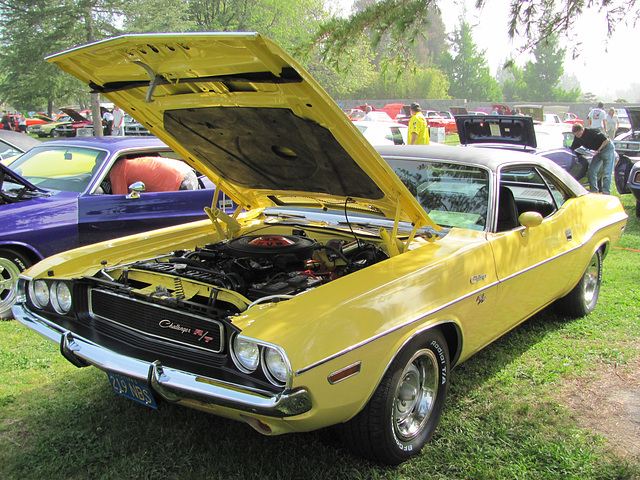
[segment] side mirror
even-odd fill
[[[543,218],[541,214],[537,212],[533,211],[523,212],[519,217],[519,223],[527,228],[522,232],[522,236],[526,236],[528,233],[528,229],[530,228],[539,226],[542,222]]]
[[[130,193],[125,197],[129,199],[134,198],[139,198],[141,193],[145,191],[146,187],[144,183],[140,181],[138,181],[128,186],[129,187]]]

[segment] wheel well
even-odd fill
[[[447,343],[449,349],[450,361],[451,367],[455,366],[461,354],[462,344],[462,337],[461,332],[457,324],[451,322],[447,323],[443,323],[437,327],[442,333]]]
[[[610,247],[611,245],[609,241],[607,241],[605,242],[599,246],[597,250],[600,250],[602,253],[602,260],[604,260],[609,252],[610,251]]]
[[[41,257],[38,256],[36,252],[24,246],[11,244],[0,245],[0,250],[4,250],[14,252],[24,257],[29,260],[32,265],[40,261]]]
[[[428,328],[413,336],[410,340],[411,341],[421,337],[428,332],[432,330],[437,330],[444,336],[449,352],[451,366],[454,367],[460,357],[462,348],[462,333],[458,324],[452,321],[448,321]],[[403,346],[403,349],[409,342],[408,340]]]

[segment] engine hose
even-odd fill
[[[351,262],[342,252],[333,247],[325,245],[317,245],[313,248],[318,250],[322,249],[327,250],[334,254],[338,257],[342,259],[345,263],[350,264]]]

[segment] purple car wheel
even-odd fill
[[[17,284],[19,275],[31,265],[30,261],[21,255],[10,250],[0,249],[0,318],[12,318],[11,307],[15,302],[17,291]]]

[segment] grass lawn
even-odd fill
[[[597,310],[587,317],[571,321],[545,310],[453,370],[450,394],[437,434],[420,456],[394,469],[375,465],[346,453],[329,431],[265,438],[248,426],[189,409],[164,404],[157,412],[113,394],[103,373],[93,368],[77,369],[60,357],[57,347],[14,321],[0,322],[0,478],[8,480],[99,479],[341,479],[577,479],[640,479],[638,417],[632,403],[639,393],[640,339],[639,309],[640,301],[640,224],[631,195],[622,198],[630,215],[626,234],[605,261],[603,285]]]

